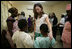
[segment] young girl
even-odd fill
[[[48,15],[43,12],[43,8],[41,4],[39,3],[38,3],[34,5],[34,10],[33,8],[34,16],[34,21],[35,19],[34,26],[34,35],[36,40],[36,37],[42,36],[40,32],[40,29],[39,28],[41,24],[46,23],[48,25],[50,33],[49,35],[52,35],[52,27],[49,21]]]

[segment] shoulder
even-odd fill
[[[14,32],[12,37],[14,38],[17,34],[18,36],[19,31],[15,31],[17,32]]]
[[[27,38],[31,38],[30,34],[29,34],[25,32],[24,34],[26,37]]]
[[[47,18],[49,16],[47,14],[43,14],[43,18]]]
[[[36,40],[41,39],[41,37],[37,37]]]
[[[20,31],[17,30],[14,34],[18,33]]]
[[[43,14],[43,16],[49,16],[47,14]]]

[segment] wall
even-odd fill
[[[23,12],[24,10],[25,14],[27,20],[30,14],[33,18],[34,16],[33,10],[29,10],[26,8],[32,8],[33,9],[34,4],[24,5],[25,4],[20,5],[22,4],[18,5],[14,5],[16,4],[12,5],[17,8],[19,13],[21,13],[22,10]],[[47,14],[51,12],[51,7],[46,6],[48,5],[43,5],[43,8],[45,9],[43,9],[46,14],[47,12]]]
[[[62,1],[64,2],[60,2],[56,4],[54,4],[50,6],[47,5],[49,4],[42,4],[44,9],[43,9],[45,13],[49,14],[51,12],[55,12],[56,15],[58,19],[58,23],[60,21],[61,17],[60,17],[62,13],[66,13],[66,5],[72,2],[68,1]],[[15,5],[14,3],[14,6],[18,9],[19,13],[22,11],[24,11],[26,15],[26,19],[27,18],[29,17],[29,13],[33,18],[33,10],[27,10],[27,8],[33,8],[33,5],[35,4],[29,4],[28,2],[28,5],[24,4],[20,5],[21,4]]]
[[[6,20],[10,14],[8,13],[8,9],[12,7],[11,6],[9,2],[5,1],[1,1],[1,30],[4,29],[8,28],[7,27]]]
[[[33,8],[33,5],[35,4],[31,4],[25,5],[26,4],[19,5],[21,4],[17,5],[13,4],[15,5],[12,4],[11,6],[11,3],[7,1],[1,1],[1,30],[4,29],[6,29],[7,25],[6,24],[6,20],[8,17],[9,15],[10,17],[10,13],[8,13],[8,9],[12,7],[12,5],[17,8],[19,13],[22,11],[24,11],[27,19],[28,19],[28,18],[30,14],[33,18],[33,10],[27,10],[27,8]],[[60,20],[61,13],[65,13],[66,11],[66,5],[72,2],[67,1],[69,2],[62,2],[49,6],[48,5],[48,4],[43,5],[43,8],[45,9],[43,9],[45,13],[49,14],[51,12],[55,12],[56,15],[58,19],[58,23]]]
[[[66,13],[66,5],[72,2],[61,2],[63,3],[56,4],[53,6],[51,6],[52,10],[50,11],[55,12],[56,15],[58,19],[58,23],[59,22],[61,18],[61,14],[64,13]]]

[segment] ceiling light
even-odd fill
[[[33,1],[31,2],[37,3],[46,2],[44,1]]]

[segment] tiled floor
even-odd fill
[[[56,38],[56,43],[54,48],[63,48],[62,42],[60,42],[60,35],[57,35]]]

